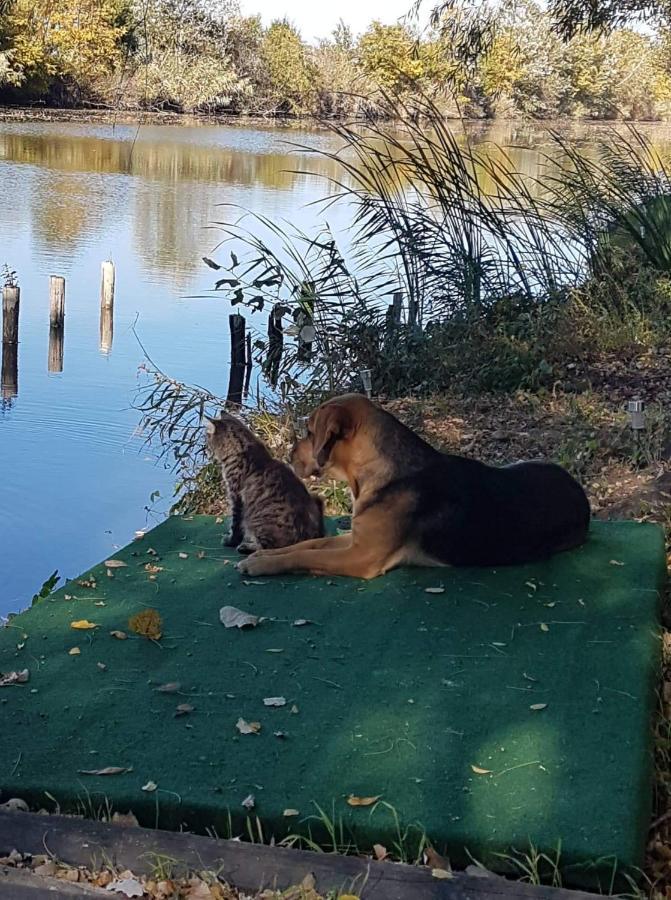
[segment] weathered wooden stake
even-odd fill
[[[236,313],[229,316],[229,321],[231,344],[231,363],[229,383],[227,398],[227,404],[241,405],[245,370],[245,335],[246,327],[245,318],[241,315]]]
[[[412,328],[416,328],[419,324],[419,304],[417,300],[409,300],[408,307],[408,325]]]
[[[106,261],[102,263],[101,272],[101,309],[106,309],[113,310],[114,303],[115,283],[115,267],[113,261]]]
[[[51,275],[49,280],[50,296],[50,323],[51,327],[62,328],[64,324],[65,308],[65,278]]]
[[[299,361],[309,363],[312,357],[312,346],[315,336],[314,321],[315,295],[315,283],[307,281],[302,283],[300,291],[300,307],[295,314],[295,320],[299,331],[297,357]]]
[[[18,342],[3,342],[2,347],[2,356],[0,382],[0,392],[3,401],[10,401],[18,395]]]
[[[282,326],[282,317],[285,307],[281,304],[275,304],[270,313],[268,323],[268,341],[266,357],[263,367],[265,375],[269,380],[272,387],[275,388],[279,377],[279,373],[283,352],[284,336]]]
[[[100,315],[100,351],[105,354],[111,352],[113,341],[113,307],[101,306]]]
[[[64,328],[51,326],[49,332],[48,359],[48,369],[49,373],[61,373],[63,370],[64,344]]]
[[[253,365],[251,332],[248,332],[246,336],[246,357],[245,376],[243,394],[245,400],[249,395],[250,384]]]
[[[19,287],[13,286],[3,288],[2,296],[3,302],[3,343],[17,343],[19,334],[19,321],[20,291]]]

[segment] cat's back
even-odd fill
[[[278,460],[269,457],[266,461],[255,466],[254,476],[250,477],[245,487],[245,501],[251,515],[261,517],[266,521],[273,521],[278,528],[286,532],[289,543],[323,536],[323,506],[321,500],[311,494],[306,487],[289,466]]]

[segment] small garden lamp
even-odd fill
[[[635,399],[628,402],[627,408],[628,412],[630,426],[632,430],[637,431],[645,430],[645,402],[639,399]]]
[[[363,388],[366,395],[369,399],[372,395],[372,373],[370,369],[361,369],[359,373]]]

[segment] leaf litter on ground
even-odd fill
[[[0,687],[2,687],[25,683],[29,681],[29,669],[22,669],[24,670],[12,671],[5,673],[0,673]]]
[[[261,729],[261,724],[258,722],[248,722],[241,717],[237,720],[236,727],[241,734],[258,734]]]
[[[347,796],[347,804],[353,807],[365,807],[370,806],[377,802],[381,797],[382,795],[363,797],[352,795]]]
[[[132,767],[116,767],[106,767],[101,769],[89,770],[78,770],[78,774],[96,776],[111,776],[124,774],[132,772]]]
[[[282,697],[269,697],[263,699],[264,705],[268,707],[280,707],[285,706],[287,702],[286,698]]]
[[[225,606],[220,609],[220,622],[227,628],[232,628],[236,627],[240,629],[247,627],[256,627],[260,621],[260,617],[245,612],[235,607],[229,606]]]

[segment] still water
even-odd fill
[[[0,262],[17,271],[21,290],[20,337],[17,372],[5,380],[0,413],[0,615],[23,607],[56,568],[62,577],[73,577],[129,541],[134,531],[158,523],[169,507],[175,478],[148,452],[135,432],[139,419],[132,405],[143,355],[136,333],[155,362],[172,376],[225,394],[228,376],[228,305],[221,297],[202,295],[212,288],[214,274],[200,261],[219,242],[215,223],[233,215],[225,203],[308,227],[316,212],[305,206],[326,192],[319,175],[329,163],[291,148],[292,143],[324,148],[336,145],[328,132],[228,126],[110,126],[55,123],[0,124]],[[507,126],[478,133],[478,138],[508,145],[519,169],[533,173],[548,139],[543,131]],[[62,372],[49,371],[48,278],[53,274],[66,277],[66,311]],[[117,277],[113,345],[100,347],[99,308],[100,265],[107,258],[115,261]]]

